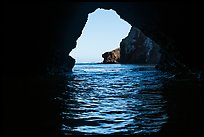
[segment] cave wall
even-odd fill
[[[172,53],[178,51],[182,54],[178,55],[185,64],[198,69],[202,68],[202,37],[203,23],[202,19],[203,15],[202,9],[200,3],[180,2],[127,2],[129,3],[121,2],[114,3],[112,2],[81,3],[51,2],[47,2],[4,2],[4,34],[3,59],[5,74],[24,74],[26,75],[45,74],[48,68],[56,67],[57,68],[63,66],[71,68],[73,67],[74,60],[68,56],[69,52],[76,46],[76,41],[81,34],[83,28],[87,20],[88,14],[98,8],[111,9],[115,10],[121,17],[132,25],[138,27],[144,34],[157,42],[163,48],[167,49],[167,52]]]

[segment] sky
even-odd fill
[[[86,23],[84,28],[83,28],[81,36],[77,39],[77,43],[76,48],[72,50],[70,54],[76,61],[76,63],[98,63],[103,61],[102,54],[108,51],[118,48],[122,39],[126,37],[131,29],[131,25],[122,19],[120,17],[115,11],[111,9],[109,10],[100,9],[98,8],[93,12],[89,14],[88,15],[88,19]]]

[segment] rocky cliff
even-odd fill
[[[120,48],[118,48],[114,50],[109,52],[104,52],[106,53],[102,54],[103,59],[104,57],[103,63],[108,64],[120,63]]]
[[[159,45],[157,44],[152,40],[144,35],[138,28],[134,27],[132,27],[127,37],[122,40],[120,44],[120,48],[118,48],[114,50],[109,52],[105,52],[102,56],[104,59],[103,63],[110,63],[135,64],[155,64],[159,63],[161,55]]]
[[[122,40],[120,44],[120,46],[121,52],[120,50],[121,58],[121,63],[142,64],[156,64],[160,61],[160,57],[161,55],[159,51],[160,51],[159,45],[157,44],[152,40],[148,37],[143,34],[138,28],[134,27],[132,27],[127,37]]]

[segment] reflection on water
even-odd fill
[[[93,134],[135,134],[140,133],[142,134],[159,132],[163,124],[167,122],[167,113],[165,108],[166,102],[165,98],[162,95],[162,83],[168,75],[167,73],[163,73],[154,69],[154,66],[121,65],[119,64],[79,64],[74,67],[73,73],[67,75],[66,90],[58,97],[56,99],[61,102],[62,110],[60,114],[61,119],[61,133],[67,135],[84,134],[88,135]]]

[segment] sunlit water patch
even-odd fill
[[[155,70],[154,66],[123,65],[119,64],[76,64],[73,70],[73,73],[67,75],[66,88],[62,95],[56,98],[61,102],[62,110],[60,114],[61,120],[61,125],[60,129],[62,134],[68,135],[83,134],[81,135],[104,134],[149,134],[159,132],[161,128],[167,121],[166,100],[162,95],[162,83],[169,74]]]

